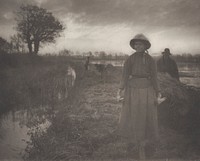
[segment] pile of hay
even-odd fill
[[[200,125],[199,123],[200,119],[200,102],[199,104],[200,96],[200,92],[199,88],[197,88],[190,86],[184,84],[170,77],[169,75],[165,74],[159,74],[158,77],[160,85],[162,95],[166,97],[168,99],[161,104],[160,104],[158,109],[159,113],[159,118],[161,125],[174,129],[181,132],[189,134],[194,133],[196,134],[199,133]]]

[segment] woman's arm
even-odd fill
[[[128,79],[130,72],[130,64],[129,66],[130,61],[131,60],[127,59],[124,64],[122,75],[121,81],[120,84],[119,89],[123,90],[127,84]]]

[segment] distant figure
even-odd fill
[[[162,52],[162,56],[159,60],[158,58],[157,64],[158,72],[162,72],[167,73],[173,78],[177,79],[179,82],[179,77],[178,68],[176,62],[169,56],[173,54],[170,53],[170,49],[169,48],[165,48],[164,52]]]
[[[103,77],[103,73],[106,69],[106,65],[104,64],[94,64],[96,68],[96,69],[101,75],[101,79]]]
[[[70,66],[68,66],[67,73],[67,85],[69,88],[73,87],[76,79],[76,73],[74,69]]]
[[[68,66],[67,69],[64,81],[65,85],[65,88],[60,89],[62,90],[58,93],[58,98],[61,99],[67,98],[69,94],[71,89],[74,89],[72,88],[75,84],[76,77],[76,73],[74,69],[70,66]]]
[[[89,70],[90,57],[89,56],[86,58],[85,65],[85,70]]]

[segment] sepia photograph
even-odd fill
[[[194,0],[0,0],[0,161],[200,161],[200,17],[200,0]]]

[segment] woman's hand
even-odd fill
[[[158,105],[165,101],[166,99],[166,97],[163,97],[161,93],[159,91],[157,98],[157,105]]]
[[[124,99],[123,96],[123,89],[119,89],[117,93],[117,100],[120,101]]]
[[[163,95],[159,92],[157,96],[157,98],[161,98],[162,96]]]

